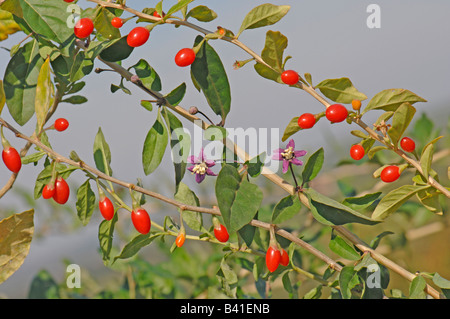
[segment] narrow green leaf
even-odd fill
[[[359,260],[361,257],[352,246],[349,245],[344,239],[339,236],[333,236],[329,243],[329,247],[332,251],[345,259],[352,260]]]
[[[388,89],[382,91],[377,94],[372,98],[364,109],[363,114],[370,110],[381,109],[387,111],[395,111],[398,107],[404,103],[408,103],[413,104],[417,102],[427,102],[427,101],[414,93],[410,91],[403,89]]]
[[[313,180],[318,174],[322,168],[324,160],[324,152],[323,148],[321,148],[318,150],[309,157],[306,163],[302,172],[302,178],[303,184],[307,183]]]
[[[390,138],[392,143],[396,146],[398,145],[398,142],[403,135],[414,116],[416,109],[409,103],[402,103],[397,109],[394,113],[392,120],[392,126],[387,132]]]
[[[0,284],[6,280],[20,268],[29,252],[30,245],[34,234],[34,210],[30,210],[23,212],[14,214],[0,221],[0,257]]]
[[[52,82],[51,77],[50,60],[48,57],[41,68],[39,73],[38,78],[36,89],[35,106],[35,110],[37,121],[37,127],[39,131],[45,123],[45,119],[53,101],[54,88]]]
[[[82,104],[87,102],[89,100],[85,97],[80,95],[74,95],[62,100],[61,102],[69,103],[74,104]]]
[[[138,253],[140,249],[150,244],[153,240],[159,236],[159,234],[155,234],[150,232],[147,234],[140,234],[135,237],[127,244],[124,247],[118,256],[114,256],[113,263],[118,259],[127,259],[132,257]]]
[[[1,114],[3,109],[6,101],[6,98],[3,85],[3,81],[1,79],[0,82],[0,116]]]
[[[168,142],[168,132],[166,127],[163,122],[160,109],[158,109],[158,113],[157,118],[155,122],[145,138],[142,156],[142,161],[145,175],[149,175],[158,167],[161,162],[165,152]]]
[[[266,34],[265,46],[261,54],[262,59],[270,66],[274,69],[269,68],[262,64],[256,63],[254,67],[258,74],[266,78],[277,82],[282,83],[280,75],[283,71],[283,57],[284,51],[287,47],[288,39],[282,34],[280,32],[268,31]]]
[[[279,224],[291,218],[300,211],[301,207],[301,203],[299,199],[297,194],[293,195],[289,195],[280,200],[276,205],[273,210],[272,217],[272,224]]]
[[[381,194],[381,192],[377,192],[375,193],[367,194],[363,196],[359,197],[349,197],[345,199],[344,198],[343,204],[355,210],[356,211],[360,211],[365,209],[369,207],[378,199]]]
[[[230,110],[231,104],[231,94],[230,87],[227,75],[220,58],[216,52],[208,43],[204,43],[198,52],[195,60],[191,66],[191,77],[204,94],[209,105],[216,115],[222,116],[222,121],[224,121]],[[203,37],[197,36],[194,46],[198,45],[202,41]]]
[[[238,38],[243,31],[247,29],[252,29],[266,26],[274,24],[286,15],[290,9],[290,6],[284,5],[279,6],[271,4],[262,4],[252,9],[245,17],[242,23],[236,38]]]
[[[157,91],[161,91],[162,87],[161,80],[159,76],[146,60],[142,59],[140,59],[136,64],[131,67],[129,67],[134,69],[136,74],[142,82],[144,86],[152,90]]]
[[[387,150],[388,148],[384,146],[376,146],[372,148],[368,151],[370,152],[367,152],[367,157],[368,155],[369,159],[372,159],[375,155],[376,153],[382,150]]]
[[[283,132],[282,140],[283,142],[287,140],[288,138],[302,129],[299,127],[298,122],[299,116],[292,118],[285,129],[284,134]]]
[[[423,277],[419,275],[414,278],[411,282],[409,292],[409,298],[412,299],[426,299],[426,294],[424,290],[426,286],[426,281]]]
[[[448,280],[439,275],[440,274],[436,272],[433,276],[432,280],[434,284],[436,284],[439,288],[444,289],[450,289],[450,280]]]
[[[115,225],[118,220],[118,216],[117,211],[111,220],[104,220],[100,223],[99,228],[98,235],[99,243],[102,254],[102,258],[105,265],[109,265],[111,258],[111,252],[113,244],[113,237]]]
[[[127,42],[127,35],[117,39],[111,40],[109,45],[100,52],[99,57],[108,62],[116,62],[121,61],[129,57],[133,51],[134,47],[129,46]]]
[[[75,82],[80,80],[85,76],[91,73],[93,69],[94,64],[93,60],[86,57],[86,53],[83,51],[79,51],[76,55],[70,70],[70,73],[69,78],[70,82]]]
[[[358,283],[359,285],[359,279],[356,271],[350,266],[345,266],[347,267],[343,267],[339,275],[339,280],[340,292],[343,299],[351,299],[352,295],[352,290]]]
[[[32,154],[26,156],[21,158],[22,164],[26,165],[27,164],[34,163],[38,162],[41,158],[45,156],[46,154],[46,153],[42,151],[40,152],[39,152]]]
[[[90,179],[88,179],[78,188],[77,193],[77,198],[76,205],[77,213],[78,217],[84,226],[88,224],[94,211],[96,198],[94,193],[90,185]]]
[[[111,154],[109,146],[105,139],[104,135],[100,127],[94,141],[93,154],[95,163],[97,168],[102,172],[112,177],[112,171],[110,166],[111,160]]]
[[[389,215],[393,213],[411,197],[421,190],[424,190],[430,187],[429,185],[424,186],[406,185],[405,185],[393,190],[384,196],[379,203],[372,214],[372,219],[380,221],[386,219]]]
[[[375,237],[370,243],[369,245],[372,249],[376,249],[378,246],[382,238],[388,235],[394,234],[394,233],[389,231],[385,231]]]
[[[206,6],[202,5],[200,5],[193,8],[187,13],[186,18],[192,17],[193,18],[199,20],[197,21],[205,22],[209,22],[217,18],[217,13],[212,10]]]
[[[166,17],[168,17],[174,13],[181,10],[187,6],[187,5],[193,1],[194,0],[179,0],[178,2],[169,9],[166,15]]]
[[[420,160],[420,164],[422,169],[424,178],[428,179],[431,168],[431,165],[434,152],[434,144],[428,144],[424,149],[421,156]]]
[[[167,100],[169,104],[173,106],[177,106],[182,100],[183,99],[186,92],[186,85],[183,81],[183,83],[173,90],[168,94],[165,96],[164,96]]]
[[[363,100],[367,99],[367,96],[356,89],[348,78],[341,78],[337,79],[328,79],[321,82],[315,86],[317,88],[328,98],[335,102],[347,104],[351,103],[354,99],[359,100]]]

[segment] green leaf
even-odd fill
[[[48,112],[53,102],[54,89],[51,78],[50,60],[48,57],[41,68],[39,73],[38,78],[36,89],[35,106],[35,110],[37,121],[37,126],[39,131],[43,126]]]
[[[385,231],[375,237],[370,243],[369,245],[372,249],[376,249],[378,247],[379,243],[383,237],[387,236],[395,233],[389,231]]]
[[[247,167],[247,171],[250,176],[254,178],[260,175],[264,165],[266,157],[266,152],[264,152],[251,159],[246,163]]]
[[[313,180],[318,174],[322,168],[324,160],[324,152],[323,148],[321,148],[318,150],[309,157],[307,162],[306,163],[302,172],[302,179],[303,184],[307,183]]]
[[[416,195],[421,204],[428,210],[435,214],[442,215],[443,213],[443,209],[440,203],[439,198],[439,194],[440,194],[436,189],[432,188],[428,189],[427,189],[417,192]]]
[[[283,134],[282,139],[283,143],[285,141],[291,136],[301,130],[302,130],[298,124],[298,122],[299,116],[292,118],[285,129],[284,133]]]
[[[208,43],[204,43],[198,52],[195,60],[191,66],[191,77],[204,94],[209,105],[216,115],[222,116],[222,121],[224,121],[230,110],[231,104],[231,93],[228,78],[220,58],[216,52]],[[194,46],[198,45],[202,40],[202,36],[197,36]]]
[[[76,54],[76,55],[70,70],[69,78],[70,82],[75,82],[80,80],[85,76],[91,73],[93,69],[94,63],[91,59],[86,57],[86,55],[85,51],[81,51]]]
[[[158,113],[157,118],[155,122],[145,138],[143,150],[142,155],[142,161],[145,175],[149,175],[158,167],[161,162],[165,152],[168,142],[168,132],[166,127],[163,122],[160,109],[158,109]]]
[[[1,113],[4,107],[6,100],[3,84],[3,82],[4,81],[0,80],[0,116],[1,114]]]
[[[247,224],[253,219],[259,208],[263,198],[263,194],[257,185],[251,183],[246,180],[242,180],[236,168],[228,164],[224,164],[218,176],[216,182],[215,191],[218,203],[225,225],[230,233],[237,231]]]
[[[181,10],[187,6],[187,5],[193,1],[194,0],[179,0],[178,2],[169,9],[166,15],[167,18],[174,13]]]
[[[301,207],[301,203],[299,199],[297,194],[291,195],[285,197],[279,201],[276,205],[273,210],[272,217],[272,224],[279,224],[291,218],[300,211]]]
[[[198,197],[195,194],[188,186],[181,182],[177,185],[177,189],[174,197],[177,201],[187,205],[195,206],[199,206],[200,204]],[[182,211],[183,221],[192,229],[196,231],[203,231],[203,221],[201,213],[187,210]]]
[[[421,117],[420,118],[416,120],[414,127],[411,133],[416,140],[420,142],[421,145],[424,145],[431,139],[434,128],[434,122],[430,120],[425,113],[422,113]]]
[[[59,286],[47,270],[41,270],[37,275],[33,277],[29,290],[27,298],[30,299],[60,299]]]
[[[113,263],[118,259],[127,259],[132,257],[138,253],[140,249],[150,244],[154,239],[160,235],[161,234],[155,234],[150,232],[146,234],[140,234],[133,238],[130,242],[126,244],[119,255],[114,257],[113,262]]]
[[[339,275],[339,283],[341,295],[343,299],[351,299],[352,295],[351,289],[352,290],[360,282],[356,271],[350,266],[345,266],[347,267],[343,267]]]
[[[365,209],[369,207],[378,199],[381,194],[381,192],[377,192],[375,193],[367,194],[363,196],[359,197],[349,197],[345,199],[344,198],[343,204],[355,210],[356,211],[360,211]]]
[[[209,22],[217,18],[217,13],[212,10],[206,6],[202,5],[200,5],[193,8],[187,13],[186,18],[192,17],[193,18],[199,20],[197,21],[205,22]]]
[[[14,21],[14,19],[13,15],[9,12],[5,10],[0,10],[0,41],[6,40],[7,39],[9,35],[13,34],[21,30],[20,26]]]
[[[0,221],[0,257],[0,284],[6,280],[20,268],[29,252],[30,246],[34,232],[34,210],[30,210],[23,212],[14,214]]]
[[[177,106],[182,100],[183,99],[186,92],[186,85],[183,81],[183,83],[173,90],[170,93],[165,96],[164,96],[170,105],[175,106]]]
[[[95,206],[96,198],[94,193],[91,188],[90,183],[90,179],[88,179],[78,188],[77,193],[77,199],[76,204],[77,214],[80,220],[85,227],[89,222],[93,213]]]
[[[376,146],[372,148],[367,153],[368,158],[371,159],[374,157],[377,152],[383,150],[387,150],[388,148],[384,146]]]
[[[283,71],[283,57],[284,51],[287,47],[288,39],[282,34],[280,32],[268,31],[266,34],[265,46],[261,54],[262,59],[269,65],[273,68],[272,69],[260,63],[256,63],[254,67],[258,74],[268,79],[275,81],[279,83],[283,83],[281,80],[280,75]]]
[[[412,299],[426,299],[426,294],[424,290],[426,286],[426,282],[424,278],[423,277],[419,275],[414,278],[411,282],[409,290],[409,298]]]
[[[64,102],[74,104],[82,104],[87,102],[89,100],[85,97],[80,95],[74,95],[62,100],[61,102]]]
[[[424,178],[428,179],[431,168],[431,166],[434,150],[434,144],[429,144],[423,149],[422,154],[420,160],[420,164],[422,169]]]
[[[103,133],[100,127],[94,141],[93,153],[94,159],[97,169],[106,174],[112,177],[112,170],[110,166],[111,160],[111,154],[109,146],[106,141]]]
[[[242,23],[236,38],[238,38],[243,31],[247,29],[252,29],[266,26],[274,24],[284,17],[290,9],[290,6],[284,5],[279,6],[271,4],[262,4],[252,9],[245,17]]]
[[[328,98],[335,102],[347,104],[351,103],[354,99],[359,100],[363,100],[367,99],[367,96],[356,89],[348,78],[341,78],[337,79],[328,79],[321,82],[315,86],[318,89]]]
[[[433,276],[432,280],[435,285],[442,289],[450,289],[450,280],[445,279],[436,272]]]
[[[393,190],[384,196],[378,204],[372,214],[372,219],[380,221],[385,219],[393,213],[411,197],[421,190],[424,190],[430,187],[429,185],[424,186],[406,185],[405,185]]]
[[[344,239],[339,236],[334,236],[333,234],[332,238],[329,243],[329,247],[332,251],[345,259],[352,260],[359,260],[361,257],[352,246],[349,245]]]
[[[116,15],[106,8],[102,7],[99,11],[94,20],[94,27],[98,34],[100,34],[103,38],[110,39],[116,39],[121,37],[119,29],[112,26],[111,21]]]
[[[26,165],[27,164],[33,163],[37,163],[40,159],[46,155],[46,153],[42,151],[40,152],[39,152],[32,154],[26,156],[21,158],[22,164]]]
[[[414,116],[416,109],[409,103],[402,103],[397,109],[394,113],[392,120],[392,126],[387,132],[390,138],[392,143],[396,146],[398,145],[398,142],[403,135]]]
[[[341,225],[349,223],[357,223],[369,225],[373,225],[380,222],[363,215],[356,211],[319,193],[312,189],[308,188],[303,191],[308,198],[310,204],[310,208],[313,215],[318,221],[326,225]]]
[[[99,243],[102,254],[102,258],[105,265],[109,265],[111,258],[111,251],[113,244],[113,237],[115,225],[118,220],[118,215],[116,212],[111,220],[104,220],[100,223],[99,228],[98,235]]]
[[[28,122],[35,112],[34,102],[35,104],[36,89],[39,73],[44,61],[40,56],[39,51],[38,42],[34,40],[27,43],[17,51],[17,53],[10,59],[6,68],[3,85],[5,94],[6,102],[10,113],[13,118],[19,125],[23,125]]]
[[[145,87],[154,91],[161,91],[162,87],[161,80],[159,76],[154,69],[150,66],[148,62],[143,59],[140,59],[136,64],[131,67],[129,67],[134,69],[136,74],[142,82]]]
[[[67,22],[72,12],[67,12],[67,3],[57,0],[46,0],[45,2],[41,0],[20,0],[20,4],[23,14],[23,18],[30,28],[36,33],[44,36],[51,40],[61,44],[65,42],[69,37],[73,36],[73,28],[68,27]]]
[[[413,104],[417,102],[427,102],[426,100],[418,96],[414,93],[410,91],[403,89],[389,89],[381,91],[372,98],[364,109],[363,114],[370,110],[381,109],[387,111],[395,111],[398,107],[404,103],[408,103]]]
[[[133,51],[134,47],[129,46],[127,42],[127,35],[117,39],[111,40],[109,45],[99,53],[100,58],[107,62],[116,62],[121,61],[129,57]]]

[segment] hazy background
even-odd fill
[[[293,57],[287,64],[287,68],[311,73],[314,84],[329,78],[349,77],[357,89],[364,93],[370,98],[379,91],[390,88],[406,88],[429,101],[415,105],[419,114],[425,112],[439,127],[446,123],[449,115],[450,35],[450,2],[446,0],[425,1],[421,0],[371,1],[352,0],[304,1],[284,0],[270,3],[291,5],[291,10],[280,22],[272,26],[245,31],[239,39],[259,54],[264,46],[265,34],[268,30],[278,30],[290,40],[285,54]],[[92,149],[95,136],[100,126],[111,148],[113,173],[117,178],[132,182],[141,177],[146,187],[173,197],[173,170],[171,162],[166,162],[152,175],[145,177],[142,170],[141,155],[144,139],[156,116],[156,112],[149,112],[139,105],[140,100],[150,98],[130,83],[124,83],[134,94],[110,93],[110,83],[119,84],[120,77],[110,72],[100,74],[92,73],[84,79],[88,84],[80,93],[88,98],[88,102],[81,105],[61,104],[54,117],[66,117],[70,123],[69,129],[63,133],[49,132],[50,141],[57,152],[67,155],[74,149],[84,161],[93,164]],[[247,59],[248,55],[237,47],[223,41],[210,41],[221,57],[230,81],[232,97],[231,111],[227,119],[226,127],[280,128],[280,135],[291,118],[306,112],[319,112],[322,106],[306,93],[259,77],[250,63],[240,70],[233,70],[233,61]],[[44,267],[61,280],[66,270],[61,260],[66,257],[79,264],[82,269],[103,270],[101,258],[98,254],[97,226],[100,220],[96,211],[90,225],[74,232],[63,229],[47,229],[46,235],[33,241],[29,255],[21,268],[0,287],[0,295],[19,298],[26,297],[31,278]],[[153,66],[162,79],[163,93],[167,93],[183,82],[187,84],[187,95],[180,105],[188,109],[193,104],[212,116],[204,98],[192,85],[188,68],[178,68],[172,60],[179,49],[192,46],[197,33],[190,29],[163,25],[152,31],[149,41],[143,46],[136,49],[123,65],[127,68],[143,58]],[[346,156],[349,145],[354,141],[349,133],[352,128],[342,123],[332,126],[321,120],[313,130],[306,130],[293,136],[298,147],[312,153],[321,146],[325,147],[326,165],[330,167],[337,161]],[[212,31],[219,25],[237,32],[244,17],[252,8],[267,1],[212,0],[195,2],[190,7],[201,4],[207,5],[220,16],[210,23],[198,23]],[[29,165],[24,167],[16,183],[17,188],[31,194],[39,170]],[[21,211],[31,208],[32,203],[24,203],[16,191],[11,191],[0,200],[0,208]],[[369,29],[366,24],[367,6],[376,2],[381,8],[381,29]],[[1,116],[27,134],[31,134],[34,127],[33,121],[21,128],[11,119],[6,106]],[[128,6],[138,9],[154,6],[158,1],[128,1]],[[0,49],[0,71],[2,78],[9,59],[9,52]],[[25,36],[19,33],[0,43],[1,47],[10,48]],[[195,190],[211,187],[213,180],[198,187],[187,173],[183,181]],[[46,213],[37,210],[35,216],[36,227],[43,228],[45,220],[40,217]],[[0,185],[9,177],[9,171],[0,164]],[[76,185],[83,181],[83,173],[74,173],[69,181]],[[18,149],[26,143],[14,139],[10,133],[6,132],[8,138]],[[121,29],[124,35],[135,25],[132,21]],[[166,1],[163,6],[166,11],[175,1]],[[39,199],[35,205],[46,207],[43,199]],[[83,8],[94,4],[79,0]],[[96,67],[106,67],[101,62],[96,61]],[[188,129],[193,129],[190,123],[183,121]],[[75,197],[73,185],[71,199]]]

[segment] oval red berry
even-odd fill
[[[281,258],[281,254],[279,250],[270,246],[266,253],[266,265],[268,269],[270,272],[274,272],[278,267],[280,263]]]
[[[111,25],[116,28],[121,28],[123,25],[124,24],[122,19],[118,17],[114,17],[111,21]]]
[[[55,120],[54,126],[56,130],[61,132],[67,129],[69,125],[69,122],[64,118],[59,118]]]
[[[313,114],[309,113],[304,113],[306,114],[303,114],[299,117],[298,122],[299,127],[303,129],[307,129],[311,128],[315,125],[316,121],[315,117]]]
[[[58,177],[55,183],[55,194],[54,192],[53,198],[56,202],[60,204],[64,204],[67,202],[70,195],[70,189],[67,183],[62,177]]]
[[[326,111],[326,117],[330,122],[335,123],[341,122],[345,120],[346,119],[348,115],[348,111],[343,105],[339,104],[335,104],[330,106],[329,106]]]
[[[114,216],[114,206],[110,199],[107,197],[105,197],[105,198],[99,201],[99,209],[101,213],[101,214],[105,220],[111,220]]]
[[[149,37],[150,33],[147,28],[141,27],[135,27],[135,28],[131,30],[127,37],[127,42],[129,46],[133,47],[137,47],[141,46],[146,43]]]
[[[46,184],[48,185],[45,185],[42,191],[42,197],[45,199],[49,199],[53,197],[55,193],[55,185],[50,184]]]
[[[2,158],[4,163],[9,170],[14,173],[18,173],[20,170],[22,166],[21,158],[20,155],[17,150],[13,147],[7,147],[9,148],[5,148],[2,152]]]
[[[185,235],[182,233],[181,233],[177,236],[176,241],[176,246],[178,247],[182,247],[185,241]]]
[[[404,137],[403,139],[402,137],[400,144],[402,149],[407,152],[412,152],[414,151],[416,146],[414,140],[408,137]]]
[[[150,231],[151,227],[151,221],[149,215],[146,210],[142,209],[137,209],[136,211],[132,210],[131,216],[132,222],[136,230],[142,234],[146,234]]]
[[[76,22],[74,29],[75,36],[82,39],[87,37],[92,33],[94,29],[94,25],[91,19],[87,18],[83,18],[79,20]]]
[[[359,144],[355,144],[357,145],[353,145],[350,149],[350,156],[355,160],[360,160],[364,157],[365,153],[365,151],[363,147]]]
[[[280,264],[284,266],[288,266],[289,264],[289,256],[287,252],[283,249],[282,248],[280,259]]]
[[[380,177],[382,181],[388,183],[396,181],[400,176],[399,166],[391,165],[386,167],[382,170]]]
[[[181,67],[185,67],[190,65],[194,62],[196,55],[193,49],[189,48],[184,48],[179,51],[178,52],[175,57],[175,64]]]
[[[299,76],[297,72],[293,70],[286,70],[281,74],[281,78],[282,82],[289,85],[293,85],[299,82]]]
[[[224,242],[228,241],[229,237],[229,234],[225,226],[221,224],[219,226],[214,228],[214,234],[217,240],[221,241],[219,242]]]

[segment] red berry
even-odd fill
[[[114,214],[114,206],[110,199],[107,197],[105,197],[99,201],[99,209],[101,213],[101,214],[105,220],[110,220],[113,218]]]
[[[408,137],[404,137],[403,139],[402,137],[400,144],[403,150],[407,152],[413,152],[415,149],[415,145],[416,147],[414,140]]]
[[[278,249],[271,246],[270,246],[266,253],[266,265],[268,269],[270,272],[274,272],[278,267],[280,263],[281,258],[281,254],[279,250]]]
[[[63,131],[67,129],[69,125],[69,122],[64,118],[59,118],[55,120],[54,126],[57,131]]]
[[[116,28],[121,28],[123,25],[124,24],[122,19],[118,17],[114,17],[111,21],[111,25]]]
[[[83,18],[79,20],[76,22],[74,29],[75,36],[82,39],[87,37],[92,33],[94,29],[94,25],[91,19],[87,18]]]
[[[299,80],[299,76],[297,72],[293,70],[285,70],[281,75],[281,79],[285,84],[292,85],[296,84]]]
[[[355,160],[360,160],[364,157],[365,153],[365,151],[363,147],[359,144],[355,144],[357,145],[353,145],[350,149],[350,156]]]
[[[70,189],[67,183],[62,177],[58,177],[55,183],[55,192],[53,196],[53,198],[57,203],[61,204],[65,204],[68,200],[70,193]]]
[[[155,10],[152,15],[155,17],[160,18],[161,18],[161,15]],[[166,13],[162,12],[164,18],[165,15],[165,14]]]
[[[283,249],[282,248],[280,260],[280,264],[284,266],[288,266],[289,264],[289,256],[287,252]]]
[[[400,176],[399,166],[392,165],[384,168],[381,173],[380,177],[382,181],[388,183],[396,181]]]
[[[14,147],[8,147],[2,150],[2,157],[3,161],[8,169],[12,172],[17,174],[20,170],[22,166],[21,158],[19,153],[18,152]]]
[[[194,62],[196,55],[193,49],[189,48],[185,48],[183,49],[182,49],[176,54],[175,59],[175,63],[179,66],[181,67],[185,67],[190,65]]]
[[[330,122],[335,123],[344,121],[346,119],[348,115],[348,111],[343,105],[339,104],[336,104],[329,106],[326,111],[326,117]]]
[[[176,246],[178,247],[182,247],[185,241],[185,234],[183,233],[179,233],[177,237],[175,243],[176,241]]]
[[[148,39],[150,35],[150,33],[148,29],[139,26],[131,30],[127,37],[127,42],[129,46],[134,47],[138,47],[144,44]]]
[[[70,3],[76,0],[64,0],[64,2]]]
[[[151,225],[151,221],[149,215],[145,209],[141,208],[132,211],[131,216],[132,222],[136,230],[142,234],[146,234],[150,231]]]
[[[53,197],[55,193],[55,186],[56,185],[48,183],[50,184],[45,185],[42,191],[42,197],[45,199],[49,199]]]
[[[315,125],[316,121],[315,117],[313,114],[309,113],[304,113],[299,117],[298,122],[299,127],[303,129],[307,129],[311,128]]]
[[[221,224],[220,225],[214,228],[214,234],[217,240],[221,241],[219,242],[224,242],[228,241],[229,237],[229,234],[225,226]]]

